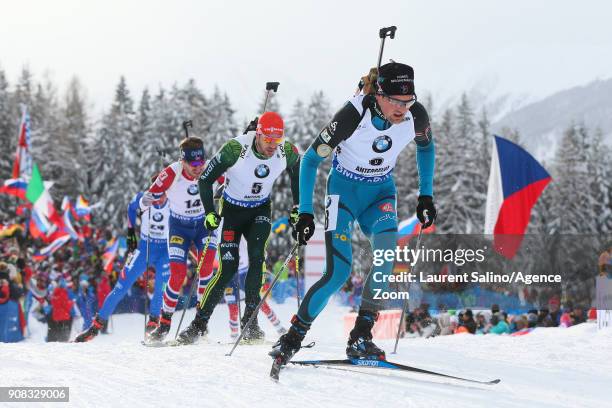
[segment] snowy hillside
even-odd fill
[[[0,345],[2,385],[70,386],[70,402],[67,406],[90,407],[131,406],[138,407],[299,407],[303,406],[344,407],[366,406],[373,407],[598,407],[611,406],[612,362],[612,330],[597,332],[594,324],[584,324],[567,329],[538,329],[527,336],[509,337],[460,335],[401,341],[398,355],[390,355],[393,341],[379,342],[387,349],[389,359],[422,368],[484,380],[501,378],[501,384],[489,386],[468,384],[419,374],[400,373],[364,368],[350,368],[357,373],[322,368],[292,367],[281,371],[280,384],[268,379],[271,360],[266,354],[270,346],[240,346],[232,357],[225,357],[230,347],[211,341],[192,346],[160,348],[146,348],[140,344],[143,320],[141,315],[114,315],[114,334],[98,337],[93,342],[82,344],[43,344],[44,326],[35,324],[31,338],[25,343]],[[343,358],[345,339],[342,332],[342,317],[347,310],[330,304],[316,322],[307,339],[318,342],[313,349],[299,351],[295,358]],[[227,308],[221,304],[213,317],[210,339],[228,340]],[[285,325],[295,309],[295,303],[275,306]],[[272,326],[261,317],[261,325],[274,341]]]
[[[582,124],[593,131],[600,128],[608,144],[612,144],[612,79],[606,80],[596,80],[584,86],[576,87],[556,93],[540,101],[529,104],[509,113],[494,123],[493,130],[498,133],[504,127],[519,130],[523,145],[537,157],[543,159],[549,158],[554,153],[556,145],[564,130],[573,123]]]

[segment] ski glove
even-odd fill
[[[127,245],[127,252],[130,253],[137,249],[137,237],[134,228],[130,227],[127,231],[127,239],[126,237]]]
[[[433,224],[437,216],[437,211],[433,202],[433,198],[430,196],[418,196],[418,204],[416,209],[416,213],[417,217],[422,225],[423,229],[427,228]]]
[[[314,219],[313,215],[308,213],[300,213],[298,220],[294,227],[292,234],[293,238],[299,242],[299,245],[307,245],[307,241],[313,236],[315,228]]]
[[[205,228],[210,231],[216,230],[219,226],[221,219],[221,217],[214,211],[207,214],[205,220]]]

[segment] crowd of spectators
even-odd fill
[[[121,263],[120,257],[116,258],[108,273],[103,267],[103,254],[108,242],[112,237],[109,231],[96,230],[82,241],[70,241],[50,256],[41,260],[34,260],[35,252],[46,245],[39,241],[29,241],[25,244],[14,238],[0,240],[0,342],[13,342],[22,340],[28,333],[28,319],[33,318],[47,325],[46,341],[69,341],[75,317],[80,317],[81,327],[75,327],[78,331],[87,328],[116,281]],[[144,288],[144,278],[136,283]]]
[[[442,305],[438,305],[438,309],[432,313],[428,304],[422,304],[407,314],[405,336],[410,337],[428,337],[438,335],[447,335],[465,333],[481,335],[488,334],[497,335],[506,334],[514,336],[526,334],[539,327],[569,327],[596,319],[596,312],[594,308],[587,309],[579,305],[573,305],[571,301],[567,301],[565,305],[561,306],[558,297],[553,297],[548,301],[548,306],[537,309],[532,309],[525,313],[510,314],[500,309],[499,305],[493,304],[489,310],[478,310],[466,309],[458,311],[448,310]]]

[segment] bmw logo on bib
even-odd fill
[[[270,171],[269,167],[265,164],[259,164],[255,169],[254,173],[257,178],[264,178],[268,176],[270,172]]]
[[[189,186],[187,190],[189,194],[193,196],[193,195],[197,195],[199,193],[197,185],[192,184],[192,185]]]
[[[372,145],[372,149],[376,152],[378,153],[382,153],[388,151],[392,146],[392,140],[389,136],[385,135],[381,136],[380,136],[375,139]]]
[[[157,212],[153,214],[153,217],[152,217],[155,222],[160,222],[164,219],[163,214]]]

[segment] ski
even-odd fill
[[[208,341],[204,342],[200,341],[192,344],[185,344],[181,343],[177,340],[167,340],[159,342],[151,342],[141,341],[141,344],[146,347],[158,348],[167,347],[171,347],[186,346],[202,344],[215,345],[233,345],[235,342],[213,341]],[[269,346],[275,343],[270,341],[266,340],[264,341],[241,341],[239,345],[247,345],[251,346],[264,345]]]
[[[468,382],[488,385],[497,384],[502,380],[498,379],[488,381],[483,381],[454,376],[438,372],[426,370],[397,363],[386,360],[345,359],[340,359],[336,360],[332,359],[330,360],[314,360],[290,361],[293,365],[312,366],[354,366],[395,370],[425,374]],[[278,373],[279,369],[276,373],[276,378],[278,381]],[[274,364],[271,375],[271,377],[274,371]]]

